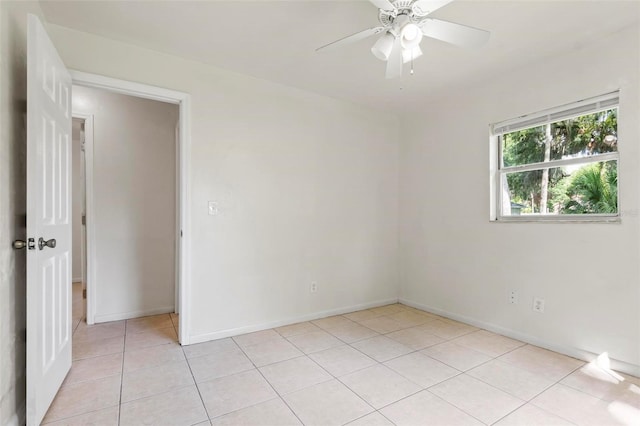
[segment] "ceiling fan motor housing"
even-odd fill
[[[425,15],[419,15],[413,10],[412,5],[416,0],[397,0],[395,1],[391,1],[395,8],[394,10],[387,10],[379,9],[379,22],[385,27],[394,27],[394,23],[399,16],[407,16],[412,23],[419,23]]]

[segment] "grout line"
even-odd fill
[[[211,417],[209,414],[208,410],[201,393],[198,382],[196,380],[194,375],[190,364],[186,354],[184,350],[184,346],[180,345],[184,357],[190,372],[197,391],[202,404],[208,419],[210,423],[211,421]]]
[[[300,418],[296,412],[294,411],[283,397],[275,388],[264,375],[249,356],[246,353],[242,347],[233,339],[232,339],[242,352],[247,359],[251,362],[255,369],[272,389],[278,397],[287,407],[294,415],[303,426],[304,422]],[[262,403],[270,401],[271,400],[266,400],[268,401],[263,401],[257,404],[250,405],[251,407]],[[233,412],[238,411],[242,409],[231,411]],[[303,356],[307,356],[303,352]],[[284,360],[280,362],[287,361],[288,360]],[[249,408],[248,406],[243,408]],[[223,415],[231,414],[227,413]],[[299,356],[295,358],[300,358]]]
[[[124,369],[125,351],[127,331],[127,322],[125,319],[124,326],[124,331],[122,351],[122,359],[121,378],[120,389],[118,409],[118,426],[121,422],[122,396],[122,391],[124,379]]]

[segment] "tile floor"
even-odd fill
[[[185,347],[176,343],[178,315],[168,314],[90,326],[82,320],[82,301],[74,302],[76,327],[73,337],[73,367],[43,422],[52,425],[302,425],[571,425],[597,425],[640,424],[640,379],[630,376],[617,376],[590,364],[461,323],[398,304],[376,308]]]

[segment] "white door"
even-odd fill
[[[71,171],[70,159],[71,137],[71,78],[37,16],[29,15],[28,21],[27,172],[27,235],[31,246],[27,252],[27,420],[28,426],[40,424],[44,416],[70,368],[72,360],[71,329],[71,276],[70,271],[71,249],[70,185]]]

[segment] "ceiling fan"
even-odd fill
[[[381,25],[369,28],[320,47],[316,51],[325,51],[378,34],[383,34],[370,50],[379,59],[387,62],[386,79],[401,77],[403,64],[412,61],[423,54],[419,44],[424,36],[434,38],[458,46],[472,48],[479,47],[488,41],[490,35],[488,31],[429,17],[431,13],[454,0],[368,0],[379,8],[378,19]]]

